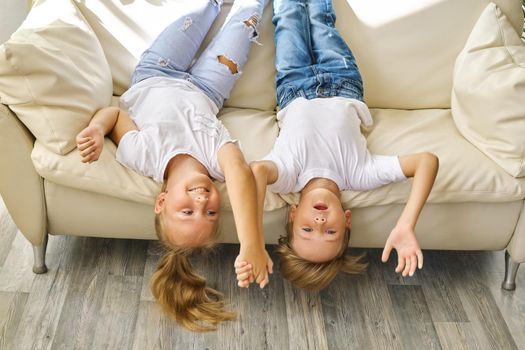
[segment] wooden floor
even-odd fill
[[[194,263],[212,286],[224,292],[233,309],[239,313],[238,320],[224,325],[215,333],[197,334],[185,331],[161,315],[148,289],[148,281],[159,258],[160,249],[155,241],[103,239],[56,236],[50,237],[47,256],[48,274],[34,275],[31,270],[32,249],[7,216],[3,204],[0,200],[0,349],[262,349],[521,349],[525,349],[525,271],[518,271],[517,291],[509,292],[500,289],[504,266],[502,252],[461,252],[425,251],[425,268],[412,278],[400,278],[393,273],[393,264],[380,264],[380,251],[376,249],[367,250],[370,267],[367,275],[355,277],[341,275],[322,293],[309,293],[294,288],[282,279],[276,269],[269,286],[263,290],[253,287],[247,290],[237,288],[234,279],[233,262],[238,250],[238,245],[222,245],[211,256],[197,258]]]

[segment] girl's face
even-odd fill
[[[343,210],[339,198],[330,191],[323,189],[315,189],[302,196],[298,206],[291,208],[290,219],[293,223],[293,235],[291,243],[293,249],[302,258],[312,262],[324,262],[332,260],[340,254],[342,250],[342,246],[346,228],[350,228],[351,214],[349,210]]]
[[[165,236],[174,244],[180,246],[193,247],[200,246],[209,241],[213,236],[216,231],[219,216],[220,204],[220,195],[218,191],[210,178],[204,175],[200,176],[201,175],[170,184],[166,189],[166,191],[159,194],[156,201],[155,210],[156,213],[163,213],[163,225],[165,229]]]

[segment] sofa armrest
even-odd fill
[[[46,210],[43,186],[43,180],[36,171],[31,160],[31,154],[35,138],[7,106],[0,103],[0,192],[8,210],[18,228],[33,245],[41,245],[47,233],[46,228]]]

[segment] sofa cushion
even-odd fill
[[[21,26],[6,43],[0,46],[0,96],[1,102],[8,105],[31,131],[43,146],[59,154],[65,154],[75,148],[75,136],[89,121],[96,110],[107,105],[111,97],[112,84],[109,67],[97,38],[73,3],[68,0],[49,0],[37,2]]]
[[[81,163],[78,149],[66,155],[59,155],[46,149],[39,141],[36,142],[31,156],[37,172],[48,181],[68,187],[107,195],[122,199],[148,204],[153,204],[156,196],[160,190],[160,185],[149,178],[142,176],[118,163],[115,158],[116,146],[110,139],[106,137],[104,148],[98,161],[90,164]],[[221,113],[221,120],[230,131],[233,138],[239,139],[244,153],[248,161],[260,158],[272,147],[278,132],[273,113],[242,109],[224,109]],[[264,210],[271,211],[285,206],[285,202],[276,194],[268,194]],[[225,184],[216,182],[222,197],[222,209],[231,210]]]
[[[422,110],[416,111],[371,109],[374,120],[374,126],[366,136],[368,147],[374,154],[401,155],[426,151],[433,152],[439,157],[440,165],[436,181],[428,199],[428,203],[467,202],[505,202],[519,200],[525,198],[525,180],[512,177],[465,139],[456,129],[450,110]],[[412,179],[406,181],[388,185],[369,191],[344,191],[342,195],[343,205],[348,208],[363,207],[401,203],[406,203],[412,184]],[[282,196],[289,204],[296,204],[299,198],[297,194]]]
[[[463,50],[456,60],[452,98],[452,113],[457,127],[463,136],[514,177],[525,177],[525,45],[506,17],[496,5],[491,3],[487,7],[476,24]]]
[[[165,2],[141,1],[111,1],[86,0],[78,2],[78,6],[99,38],[112,71],[115,95],[120,95],[128,89],[132,73],[143,51],[147,49],[159,33],[179,15],[187,11],[193,2],[182,0]],[[247,63],[243,70],[243,74],[232,91],[229,99],[225,102],[225,106],[266,110],[273,110],[275,106],[274,67],[274,61],[275,51],[273,43],[273,26],[271,22],[272,9],[270,0],[265,9],[260,27],[259,40],[262,45],[252,45]],[[224,21],[231,7],[232,1],[225,1],[220,14],[214,23],[197,55],[207,46]]]

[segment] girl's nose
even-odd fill
[[[315,222],[318,223],[323,223],[327,220],[325,218],[321,217],[315,217]]]

